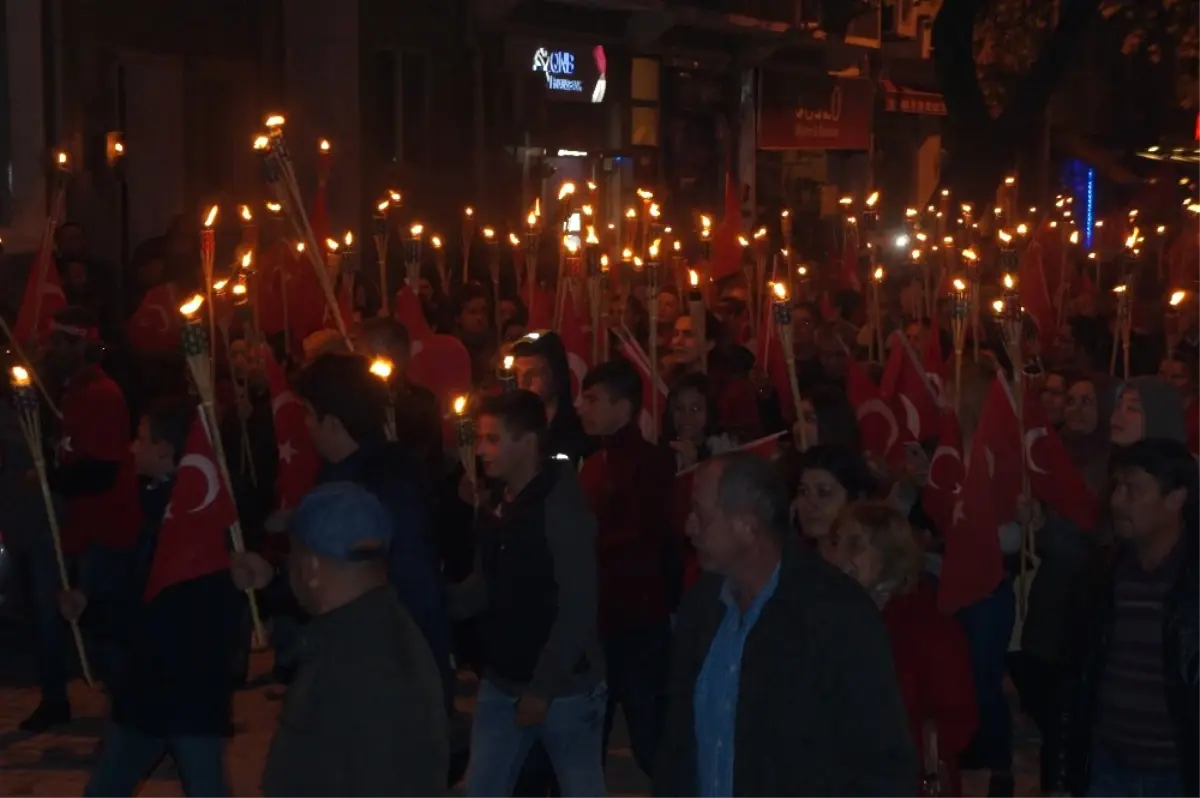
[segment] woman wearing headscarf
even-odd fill
[[[1145,376],[1130,380],[1121,391],[1110,420],[1112,444],[1119,446],[1127,446],[1140,440],[1151,438],[1165,438],[1186,443],[1186,424],[1183,401],[1177,389],[1168,380],[1155,376]]]

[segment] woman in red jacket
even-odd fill
[[[955,620],[938,612],[933,591],[920,581],[922,553],[905,518],[889,504],[862,501],[846,507],[831,532],[831,545],[823,547],[826,557],[869,591],[881,611],[892,642],[893,656],[913,735],[924,769],[919,792],[923,795],[962,795],[962,786],[956,759],[970,742],[979,724],[966,639]]]

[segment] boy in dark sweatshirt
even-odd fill
[[[205,575],[170,584],[136,607],[121,609],[91,603],[77,590],[62,595],[61,608],[68,620],[88,613],[90,622],[104,624],[109,617],[130,619],[123,631],[129,642],[129,665],[113,686],[110,723],[101,758],[83,793],[88,796],[130,795],[168,751],[176,761],[185,795],[225,796],[230,794],[223,761],[224,738],[230,735],[234,680],[230,669],[244,627],[245,599],[234,587],[227,567]],[[133,449],[141,484],[143,524],[138,545],[133,595],[141,599],[158,543],[158,534],[171,499],[176,474],[197,409],[192,402],[166,402],[153,407],[142,417]]]

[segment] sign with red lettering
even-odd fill
[[[870,80],[798,73],[766,72],[761,76],[758,145],[762,149],[808,149],[869,150],[876,86]]]

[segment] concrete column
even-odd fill
[[[8,109],[11,139],[12,218],[9,227],[2,232],[6,252],[31,252],[39,246],[45,220],[46,204],[45,192],[46,160],[43,96],[42,34],[41,30],[42,0],[24,0],[24,2],[5,4],[6,13],[10,108]]]
[[[316,183],[317,141],[324,136],[333,144],[333,169],[328,189],[330,218],[335,230],[356,228],[361,216],[363,146],[361,124],[360,54],[359,50],[360,0],[283,0],[283,87],[284,107],[280,109],[287,117],[286,137],[306,202],[310,202]]]

